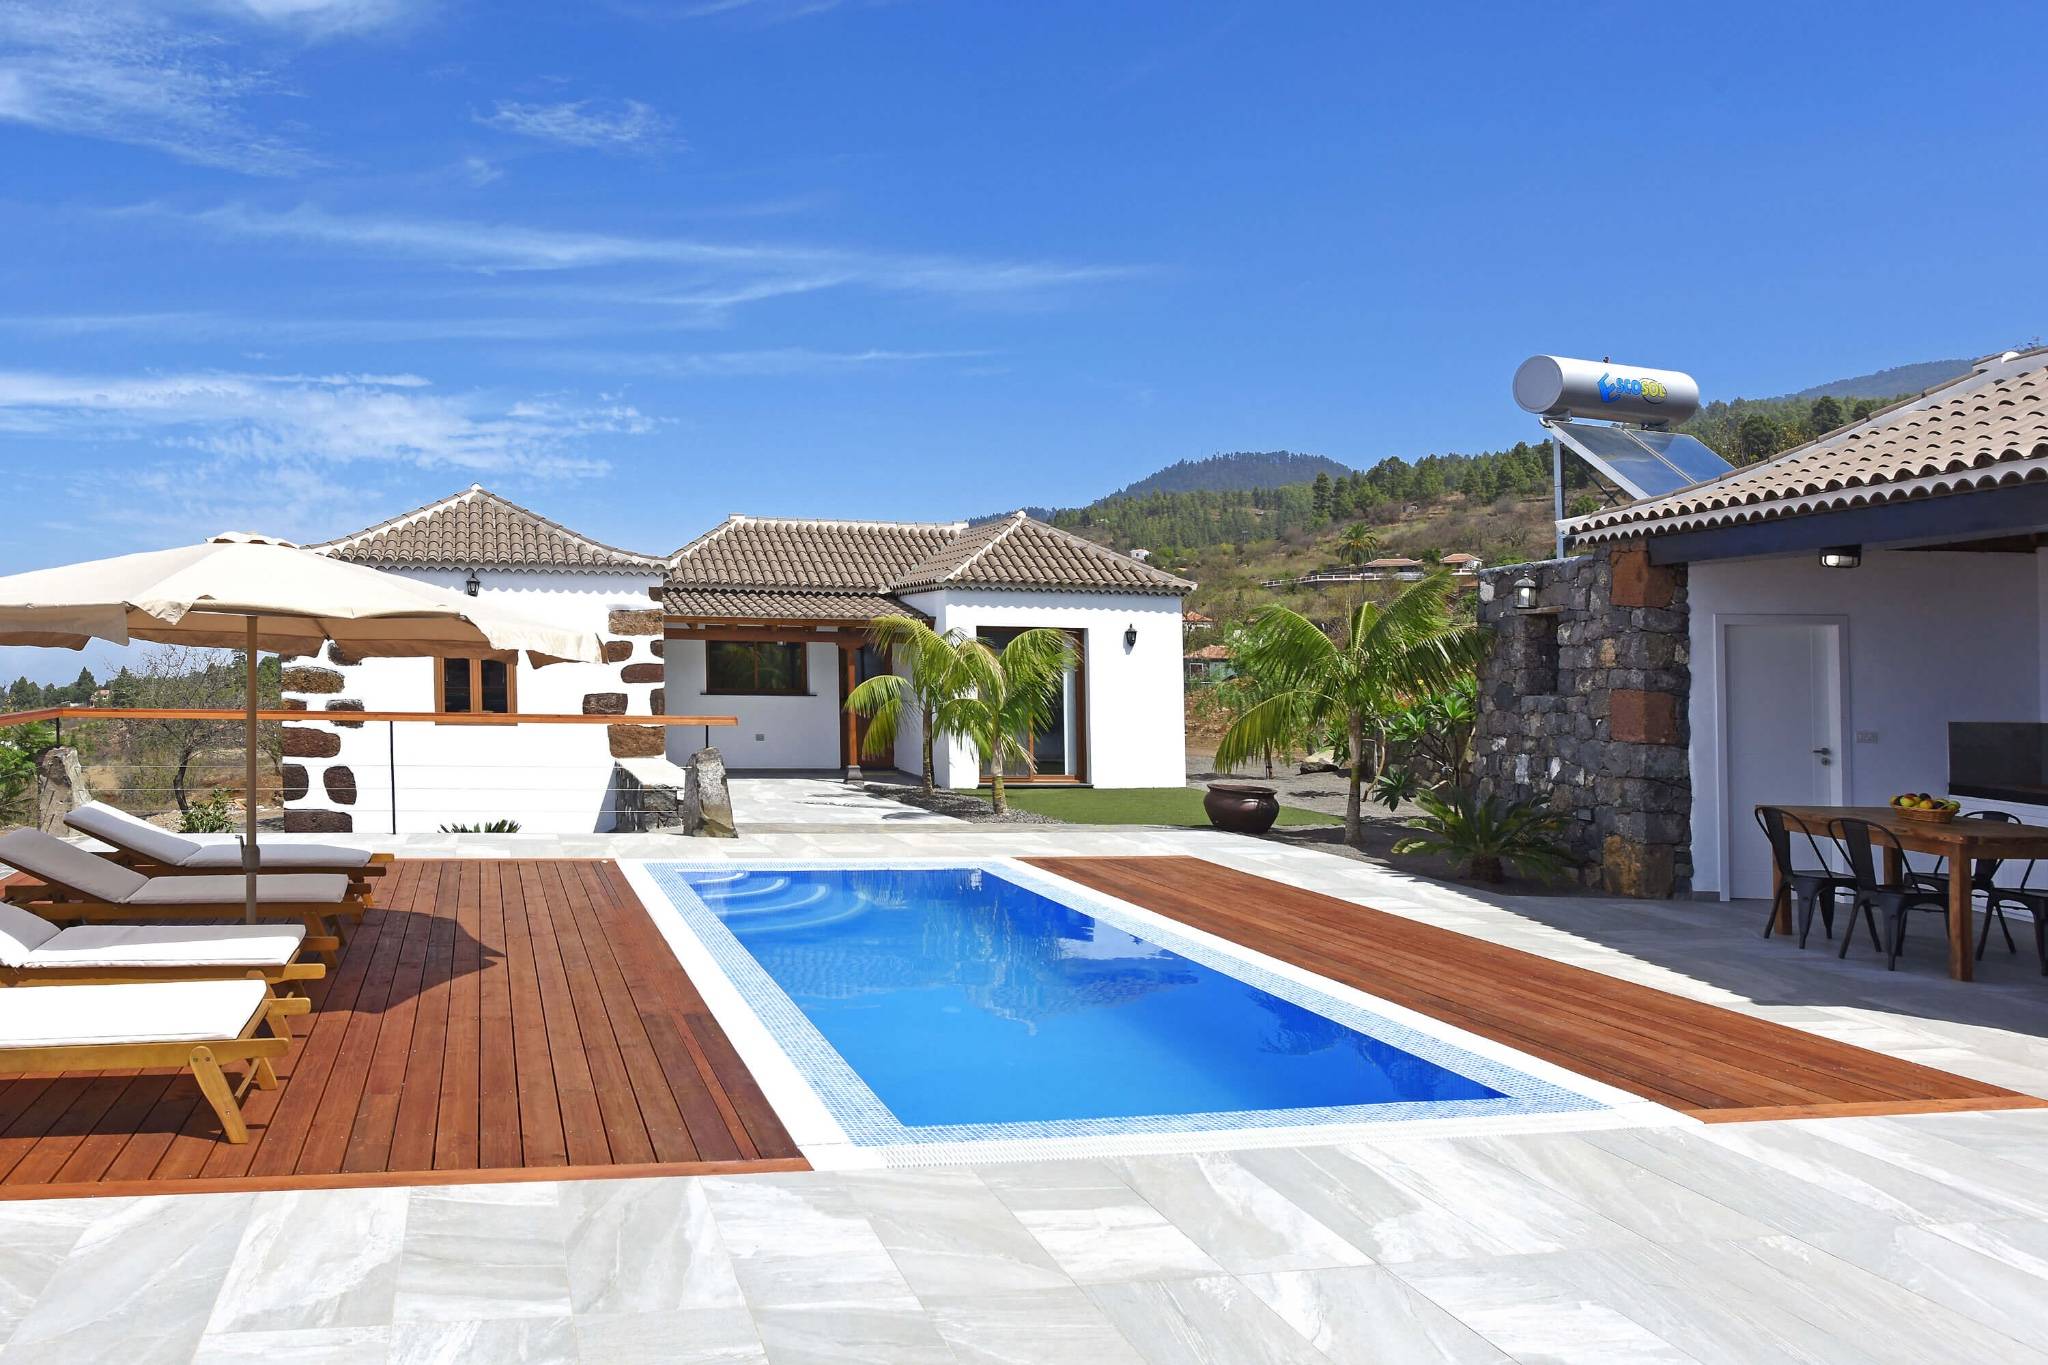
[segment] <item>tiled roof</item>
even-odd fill
[[[923,617],[892,598],[878,594],[748,590],[705,588],[671,583],[661,594],[663,609],[670,615],[727,621],[868,621],[883,615],[907,615]]]
[[[661,572],[663,561],[592,540],[474,484],[469,489],[352,534],[308,547],[347,561],[377,567],[514,568],[645,574]]]
[[[1229,660],[1232,656],[1231,646],[1224,644],[1211,644],[1188,652],[1185,657],[1200,660]]]
[[[906,523],[764,518],[733,516],[669,557],[670,584],[737,588],[806,589],[885,593],[903,573],[946,545],[964,530],[964,523]]]
[[[1108,591],[1178,595],[1193,590],[1194,584],[1019,513],[970,529],[908,572],[892,587],[899,593],[963,587],[1000,589]]]
[[[2048,347],[2023,353],[2009,352],[1979,364],[1972,373],[1771,459],[1659,498],[1647,499],[1566,522],[1565,529],[1576,544],[1586,545],[1641,535],[1701,529],[1980,489],[2048,478]]]

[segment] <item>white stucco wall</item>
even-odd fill
[[[461,726],[411,722],[394,726],[374,721],[355,729],[331,727],[341,738],[341,753],[331,758],[287,758],[308,768],[309,791],[292,809],[349,811],[359,834],[393,830],[389,753],[396,749],[397,832],[429,832],[446,823],[515,818],[526,832],[585,833],[611,828],[609,792],[613,763],[605,725]],[[479,600],[542,621],[608,636],[607,621],[613,609],[648,611],[656,576],[481,569]],[[517,664],[515,709],[525,713],[581,714],[586,693],[625,692],[628,717],[650,715],[652,694],[661,682],[623,683],[620,674],[627,665],[657,663],[660,635],[627,637],[632,650],[626,659],[602,665],[563,663],[536,669],[522,658]],[[366,710],[431,711],[437,705],[436,663],[430,658],[378,658],[336,669],[345,679],[339,696],[361,702]],[[327,797],[322,775],[337,764],[351,768],[359,792],[354,804],[340,805]],[[405,570],[403,576],[460,592],[468,570]],[[332,698],[326,695],[286,693],[317,713]],[[314,666],[336,668],[324,655]]]
[[[2009,721],[2048,718],[2048,642],[2039,628],[2048,594],[2048,557],[2010,554],[1875,551],[1856,570],[1822,570],[1814,555],[1696,563],[1689,570],[1692,689],[1690,702],[1694,887],[1703,893],[1722,890],[1724,808],[1720,715],[1721,623],[1733,615],[1843,616],[1846,640],[1842,773],[1847,802],[1878,805],[1903,790],[1942,792],[1947,776],[1947,724],[1953,720]],[[1767,696],[1730,699],[1735,706],[1770,706]],[[1761,837],[1745,822],[1730,837]],[[2039,808],[2011,807],[2026,818],[2040,819]],[[1972,809],[1998,805],[1970,797]]]
[[[936,629],[972,633],[984,629],[1047,627],[1081,631],[1085,641],[1087,780],[1096,787],[1181,786],[1185,780],[1185,718],[1183,698],[1181,599],[1165,595],[952,591],[906,596],[906,604],[932,617]],[[938,749],[938,780],[946,786],[971,787],[979,782],[979,762],[969,745],[949,741]],[[1136,646],[1127,650],[1123,635],[1134,624],[1139,631]],[[918,763],[914,747],[899,762],[913,771]]]
[[[669,713],[737,716],[737,726],[711,730],[710,739],[720,750],[729,768],[752,770],[777,769],[834,769],[840,764],[839,647],[829,643],[805,644],[809,694],[800,696],[749,696],[705,693],[705,646],[701,641],[669,641],[667,660]],[[704,730],[679,726],[668,737],[669,758],[681,763],[704,742]]]

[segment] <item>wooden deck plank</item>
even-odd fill
[[[521,1164],[520,1100],[515,1052],[502,864],[494,859],[480,862],[479,916],[477,929],[478,1051],[478,1166],[507,1167]]]
[[[582,895],[573,878],[564,878],[561,862],[552,860],[543,867],[557,947],[561,955],[564,978],[581,1035],[589,1044],[584,1053],[611,1161],[639,1163],[654,1160],[654,1147],[631,1085],[590,947],[585,941],[573,902]]]
[[[501,874],[501,894],[505,927],[504,951],[518,1102],[520,1166],[567,1166],[566,1138],[556,1086],[527,910],[522,870],[514,865],[505,865]]]
[[[167,1071],[0,1078],[0,1198],[211,1190],[345,1188],[379,1184],[805,1169],[805,1164],[615,864],[577,860],[400,860],[329,978],[307,987],[315,1009],[295,1021],[293,1050],[279,1063],[280,1089],[246,1096],[251,1142],[228,1145],[189,1075]]]
[[[481,968],[482,862],[468,860],[462,864],[458,883],[442,1083],[437,1105],[432,1163],[435,1170],[473,1170],[478,1164],[480,1113],[481,1024],[479,975]]]
[[[554,903],[540,862],[522,862],[519,868],[533,950],[535,975],[545,1016],[545,1030],[569,1165],[611,1164],[612,1160],[579,1019],[574,1004],[553,922]]]
[[[1100,858],[1026,858],[1032,865],[1566,1067],[1580,1074],[1709,1120],[2048,1106],[2043,1100],[1447,930],[1186,857]]]

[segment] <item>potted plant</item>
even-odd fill
[[[1278,818],[1279,806],[1276,788],[1259,784],[1230,781],[1209,783],[1202,804],[1211,824],[1217,829],[1235,833],[1260,834],[1270,829]]]

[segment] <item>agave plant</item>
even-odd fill
[[[1545,881],[1555,878],[1570,863],[1570,855],[1559,841],[1566,816],[1539,801],[1506,801],[1493,797],[1481,798],[1469,791],[1453,790],[1446,793],[1422,792],[1415,798],[1425,813],[1406,822],[1416,833],[1394,844],[1394,853],[1434,853],[1460,864],[1466,877],[1493,883],[1501,882],[1509,865],[1526,875]]]

